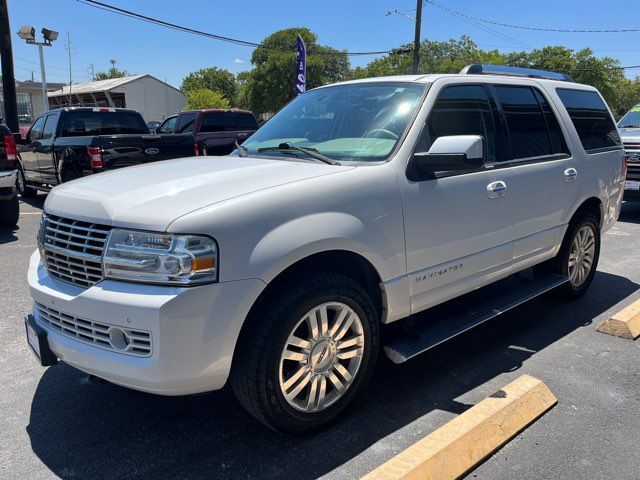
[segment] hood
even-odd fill
[[[620,137],[623,143],[640,143],[640,128],[619,128]]]
[[[55,187],[50,193],[45,203],[45,211],[50,214],[109,225],[161,231],[166,229],[171,222],[188,213],[213,204],[255,192],[315,177],[333,174],[353,168],[316,163],[246,157],[192,157],[125,168],[90,176]]]

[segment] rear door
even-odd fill
[[[42,183],[36,151],[39,146],[45,121],[45,115],[38,117],[27,134],[27,144],[19,146],[19,148],[21,163],[26,179],[33,182]]]
[[[603,216],[602,228],[606,229],[617,220],[623,188],[622,168],[624,154],[618,131],[607,105],[596,90],[572,88],[570,84],[565,87],[557,88],[556,92],[568,115],[567,124],[575,129],[580,143],[571,146],[577,161],[575,166],[579,178],[583,178],[581,199],[596,195],[601,199]]]
[[[544,93],[537,86],[517,84],[495,84],[492,89],[505,126],[504,146],[505,156],[493,165],[506,187],[505,200],[509,207],[507,213],[512,224],[511,239],[513,243],[514,269],[521,269],[552,256],[561,232],[563,220],[579,195],[580,176],[574,175],[575,159],[571,157],[556,115]]]
[[[59,111],[46,116],[46,118],[41,139],[36,151],[40,174],[43,183],[54,185],[58,183],[56,175],[56,160],[54,156],[54,144],[58,122],[60,115]]]

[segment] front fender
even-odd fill
[[[383,280],[388,277],[383,260],[377,252],[391,250],[392,246],[389,240],[383,236],[379,236],[367,229],[365,225],[359,218],[342,212],[324,212],[294,219],[278,226],[262,237],[251,252],[249,260],[249,268],[255,272],[257,277],[268,283],[284,270],[297,262],[314,254],[334,250],[350,251],[360,255],[370,262]]]

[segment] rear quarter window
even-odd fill
[[[584,148],[587,153],[595,153],[620,148],[621,144],[616,126],[604,102],[597,92],[564,88],[558,88],[557,93],[572,121]]]

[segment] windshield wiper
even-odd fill
[[[319,153],[316,149],[303,147],[294,146],[287,142],[283,142],[285,143],[281,143],[276,147],[267,147],[259,148],[257,152],[280,151],[285,151],[290,150],[299,151],[304,153],[313,158],[328,164],[333,165],[341,165],[341,163],[335,160],[329,158]]]
[[[247,148],[239,144],[237,140],[234,140],[234,142],[235,146],[239,153],[237,154],[241,157],[247,157]]]
[[[626,124],[628,125],[623,125],[618,128],[640,128],[640,125]]]

